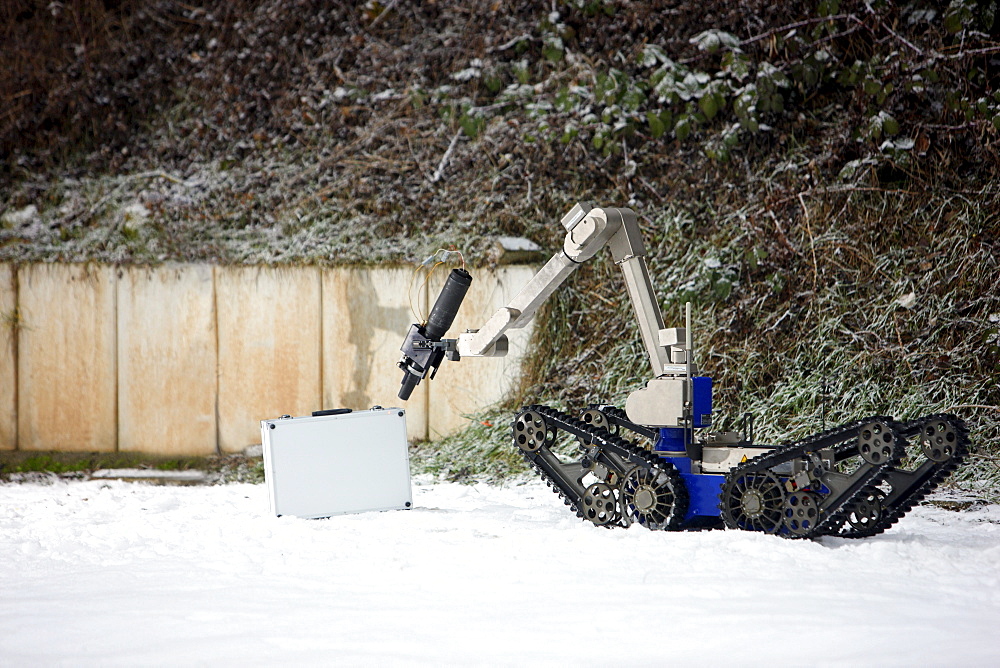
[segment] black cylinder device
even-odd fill
[[[465,269],[455,268],[450,273],[435,303],[430,312],[425,329],[425,337],[432,341],[439,341],[452,325],[460,307],[471,285],[472,277]]]
[[[425,325],[413,324],[401,349],[403,356],[398,366],[405,371],[398,397],[403,400],[407,400],[419,382],[429,374],[433,375],[445,355],[446,347],[438,344],[452,325],[460,307],[471,285],[472,277],[465,269],[457,268],[451,271],[429,315]]]

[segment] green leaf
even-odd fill
[[[561,37],[549,35],[543,42],[542,52],[545,58],[551,62],[560,62],[564,54],[564,47]]]
[[[871,118],[869,122],[868,132],[870,136],[876,139],[880,138],[883,131],[883,126],[881,114],[879,114]]]
[[[947,31],[954,34],[962,30],[963,24],[961,13],[957,11],[955,11],[946,15],[944,21],[944,26]]]
[[[562,87],[557,94],[554,102],[557,109],[563,112],[570,112],[573,108],[574,104],[567,87]]]
[[[745,80],[750,74],[750,59],[745,54],[733,51],[729,51],[722,57],[722,66],[723,70],[739,81]]]
[[[647,44],[644,48],[640,57],[640,64],[644,67],[652,67],[663,64],[673,65],[673,61],[669,58],[661,47],[655,45]]]
[[[817,7],[817,13],[821,16],[831,16],[839,12],[840,4],[838,0],[822,0]]]
[[[756,269],[759,265],[760,261],[767,258],[768,254],[767,250],[758,246],[755,247],[747,251],[746,254],[747,259],[752,268]]]
[[[659,115],[652,111],[647,113],[647,119],[649,126],[651,136],[655,139],[659,138],[666,132],[666,126],[660,118]]]
[[[768,277],[767,281],[770,285],[774,293],[781,293],[785,286],[785,278],[780,272],[775,272]]]
[[[754,94],[756,91],[756,86],[748,86],[744,91],[737,96],[733,104],[734,112],[738,118],[742,120],[755,115],[756,109],[754,105],[755,99]]]
[[[715,117],[719,110],[719,107],[715,95],[708,93],[699,98],[699,107],[706,118],[710,120]]]
[[[639,108],[645,100],[645,95],[636,86],[630,86],[621,97],[621,104],[623,108],[629,111],[637,111]]]
[[[803,63],[801,67],[797,68],[793,71],[797,78],[808,87],[813,87],[818,83],[820,74],[819,69],[807,63]]]
[[[502,80],[496,73],[490,73],[483,77],[483,83],[491,94],[495,94],[499,92],[503,84]]]
[[[692,130],[690,117],[683,115],[678,118],[677,122],[674,128],[674,132],[677,139],[684,142],[690,135]]]
[[[521,61],[513,65],[514,73],[516,78],[520,84],[525,85],[529,83],[530,79],[530,73],[527,61]]]
[[[571,142],[575,138],[579,135],[579,130],[575,125],[571,124],[567,124],[564,129],[563,136],[562,134],[561,141],[562,143],[567,144]]]
[[[778,88],[785,88],[789,86],[789,82],[788,78],[785,74],[772,64],[768,62],[763,62],[758,65],[758,79],[759,83],[769,85]]]
[[[857,84],[858,76],[857,72],[852,69],[844,69],[839,72],[837,76],[837,81],[842,85],[849,86],[853,86]]]
[[[731,295],[733,286],[730,280],[724,277],[714,282],[713,286],[713,290],[718,300],[725,300]]]
[[[597,103],[612,104],[617,100],[617,91],[618,85],[612,73],[606,74],[599,73],[596,78],[596,83],[594,93]]]
[[[863,88],[864,92],[868,95],[873,96],[877,94],[882,90],[882,86],[879,82],[874,80],[870,78],[866,78],[863,83]]]

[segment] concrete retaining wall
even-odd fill
[[[348,407],[397,406],[406,403],[408,437],[415,439],[426,439],[428,432],[427,393],[430,383],[422,382],[407,402],[401,402],[397,397],[403,372],[395,366],[401,357],[400,346],[414,318],[410,311],[408,292],[413,271],[408,269],[383,269],[375,271],[368,269],[347,267],[323,272],[323,405],[328,408]]]
[[[117,287],[118,422],[118,444],[120,450],[179,455],[203,454],[215,451],[217,438],[216,393],[217,338],[212,267],[207,265],[177,265],[154,269],[132,268],[120,270]]]
[[[459,364],[445,362],[438,378],[428,384],[429,438],[433,440],[467,426],[470,414],[480,409],[484,404],[506,395],[516,381],[531,331],[530,328],[510,330],[508,334],[510,352],[504,358],[463,359]],[[474,271],[474,281],[447,337],[454,338],[467,329],[481,327],[497,309],[507,304],[535,273],[536,268],[523,266],[500,267],[488,279],[480,280],[479,274]],[[437,296],[447,275],[442,272],[439,280],[429,286],[430,295]]]
[[[316,268],[287,269],[281,268],[216,268],[219,339],[219,446],[222,452],[240,452],[250,444],[260,442],[259,420],[268,417],[307,415],[321,406],[321,331],[320,270]]]
[[[16,308],[17,303],[13,268],[8,265],[0,265],[0,450],[12,450],[16,448],[17,441],[16,380],[16,328],[18,314]]]
[[[467,415],[501,399],[516,378],[530,330],[514,331],[509,357],[445,362],[438,380],[422,383],[407,403],[396,398],[402,372],[395,368],[403,336],[413,321],[410,300],[433,301],[446,273],[426,286],[412,284],[413,270],[394,268],[313,268],[215,267],[193,263],[137,268],[66,264],[0,265],[0,448],[39,451],[132,451],[174,456],[237,452],[259,441],[259,420],[284,415],[306,415],[319,408],[405,406],[411,439],[437,438],[466,425]],[[513,266],[491,271],[473,271],[475,281],[450,335],[481,324],[534,274],[533,267]]]
[[[18,450],[112,451],[117,448],[117,377],[115,268],[107,266],[39,264],[20,268],[17,273],[19,325],[17,351],[18,381]]]

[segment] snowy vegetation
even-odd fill
[[[717,406],[732,426],[744,412],[756,413],[762,439],[785,440],[871,411],[905,417],[952,409],[968,421],[979,450],[958,478],[996,492],[1000,440],[1000,300],[993,285],[1000,266],[999,25],[994,1],[763,3],[629,3],[606,0],[335,4],[304,0],[56,3],[23,0],[0,15],[8,66],[0,77],[0,96],[9,103],[0,123],[0,261],[92,260],[143,264],[174,260],[256,263],[410,262],[451,244],[482,264],[497,235],[526,236],[551,249],[559,240],[558,218],[577,200],[635,208],[647,237],[651,266],[668,321],[676,321],[683,301],[695,301],[703,370],[716,379]],[[644,378],[642,355],[614,267],[602,259],[583,269],[541,316],[540,347],[519,395],[457,440],[424,452],[429,467],[457,477],[512,470],[502,426],[516,403],[543,401],[580,409],[589,400],[619,400]]]

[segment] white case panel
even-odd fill
[[[404,411],[400,409],[374,409],[336,415],[274,419],[261,422],[265,475],[271,510],[274,514],[311,518],[367,511],[410,508],[412,500]]]

